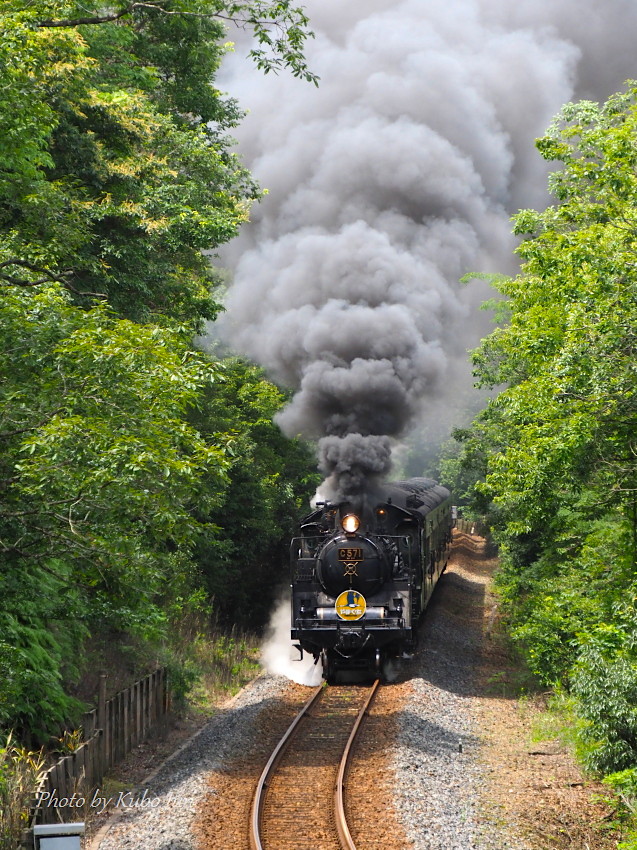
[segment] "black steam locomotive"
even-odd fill
[[[347,502],[338,504],[322,503],[301,523],[301,536],[294,538],[291,545],[292,577],[292,638],[301,652],[308,652],[323,663],[323,674],[329,683],[358,670],[364,675],[383,676],[385,661],[411,652],[415,645],[417,623],[447,562],[452,524],[450,492],[431,479],[415,478],[384,485],[361,509]]]

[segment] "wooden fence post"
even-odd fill
[[[105,772],[108,766],[108,738],[106,708],[106,673],[102,671],[99,676],[97,708],[97,728],[101,730],[101,739],[99,743],[100,758],[99,756],[100,769]]]
[[[122,757],[125,757],[129,751],[129,717],[130,695],[130,690],[126,690],[123,694],[122,728],[121,732],[123,741],[122,753]]]
[[[106,700],[106,673],[100,673],[96,709],[84,715],[85,742],[71,755],[63,757],[50,767],[40,785],[42,791],[56,791],[59,798],[70,797],[75,792],[88,795],[100,782],[110,767],[125,756],[135,746],[148,737],[149,733],[163,723],[170,708],[170,695],[166,670],[160,669],[135,682],[130,688],[121,691],[110,699]],[[37,807],[37,793],[32,808],[32,823],[54,822],[61,814],[55,806]],[[30,840],[26,832],[24,840]]]

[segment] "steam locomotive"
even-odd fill
[[[375,495],[358,505],[348,502],[336,504],[318,503],[316,509],[300,523],[300,535],[291,542],[292,585],[292,639],[301,653],[307,652],[322,662],[324,678],[330,683],[354,673],[384,678],[388,660],[410,653],[415,648],[417,624],[447,563],[452,524],[451,496],[448,490],[428,478],[414,478],[383,485]]]

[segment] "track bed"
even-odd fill
[[[259,850],[338,850],[354,848],[345,820],[342,787],[352,740],[378,686],[376,682],[373,687],[335,686],[318,688],[294,722],[273,754],[260,780],[252,810],[251,849]]]

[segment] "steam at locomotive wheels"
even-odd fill
[[[384,485],[360,503],[343,502],[338,504],[322,503],[300,524],[301,535],[293,539],[291,546],[292,574],[292,637],[299,649],[322,661],[324,677],[330,682],[361,676],[384,677],[387,662],[414,651],[418,622],[447,563],[452,525],[450,492],[431,479],[415,478]]]

